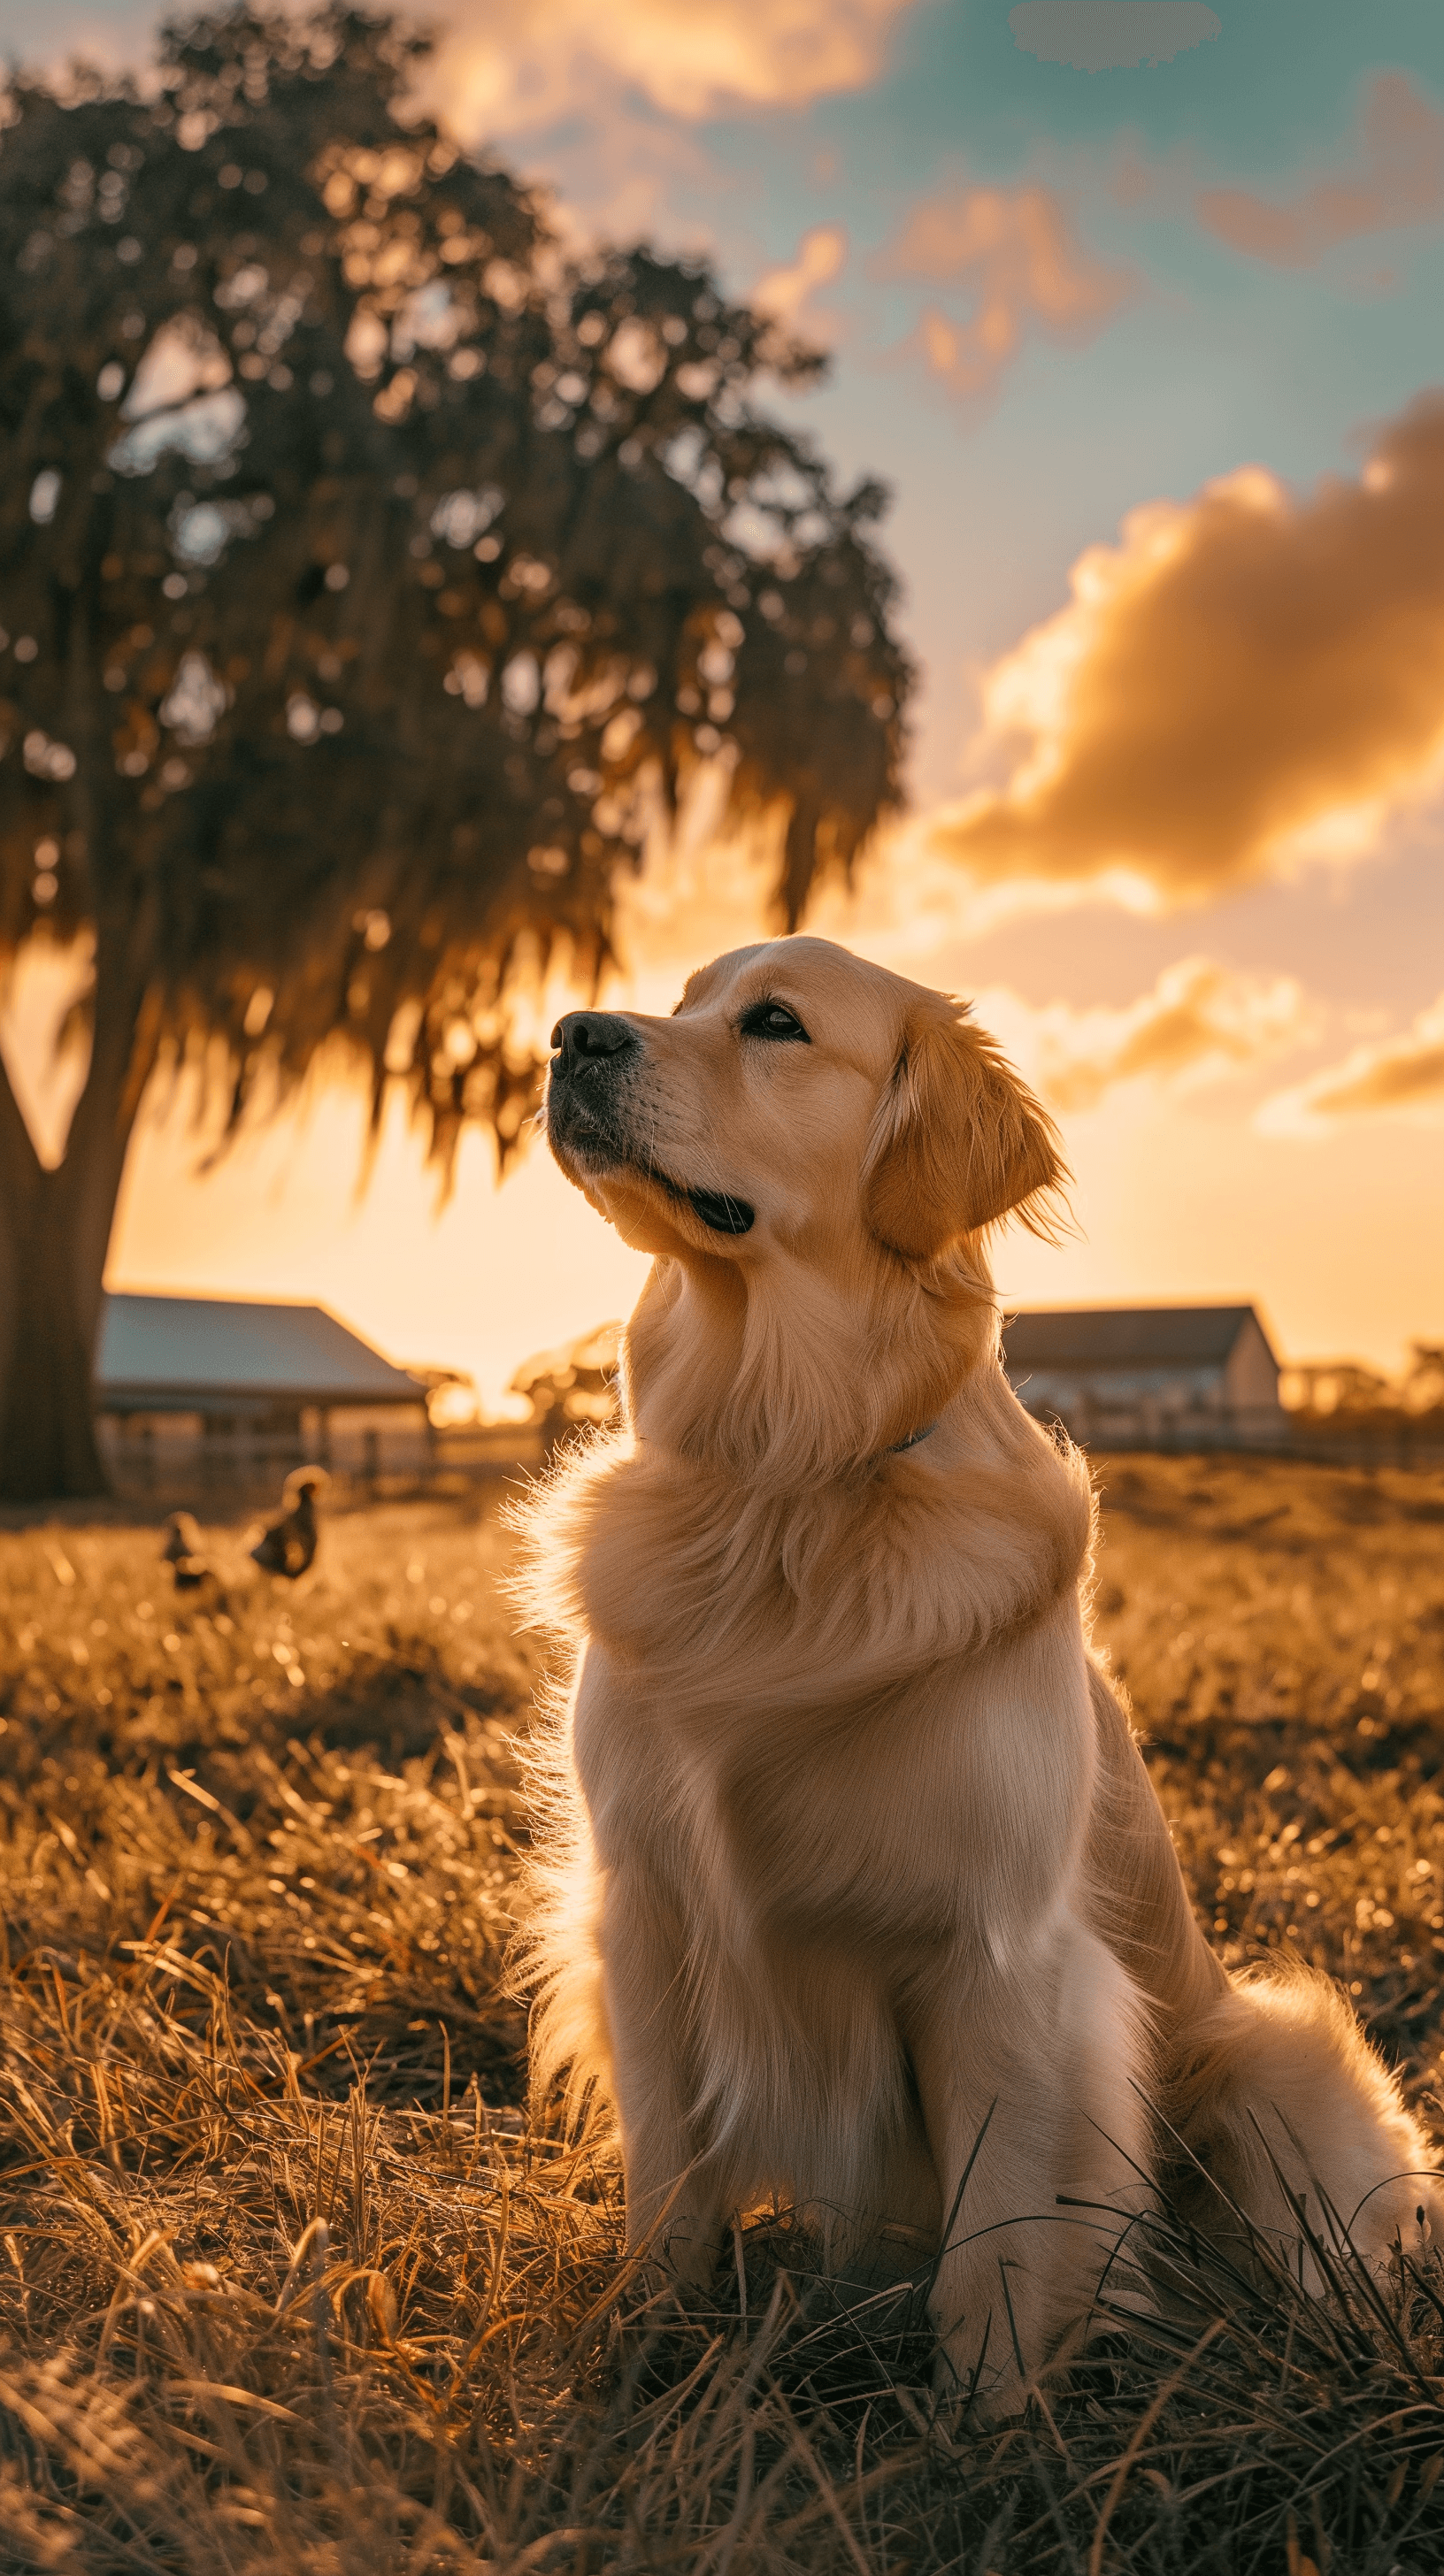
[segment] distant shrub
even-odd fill
[[[566,1346],[538,1353],[522,1363],[510,1381],[509,1391],[527,1397],[549,1459],[565,1440],[588,1427],[605,1425],[617,1417],[621,1324],[608,1321]]]

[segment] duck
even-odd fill
[[[315,1508],[316,1498],[330,1482],[323,1469],[310,1466],[296,1469],[287,1477],[283,1491],[281,1514],[269,1524],[250,1553],[253,1560],[265,1570],[295,1581],[310,1568],[315,1558],[319,1534]]]
[[[179,1593],[195,1592],[205,1587],[212,1579],[212,1571],[202,1552],[201,1534],[193,1516],[184,1510],[171,1513],[164,1526],[164,1542],[161,1552],[162,1562],[171,1564],[175,1589]]]

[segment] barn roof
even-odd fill
[[[1004,1326],[1003,1345],[1007,1369],[1181,1367],[1223,1366],[1249,1319],[1263,1332],[1252,1305],[1124,1308],[1027,1312],[1016,1315]]]
[[[96,1396],[102,1409],[128,1403],[137,1410],[225,1410],[228,1404],[363,1405],[424,1403],[426,1388],[319,1305],[157,1294],[108,1295],[101,1329]]]

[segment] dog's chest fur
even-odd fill
[[[603,1867],[638,1866],[670,1893],[693,1935],[741,1960],[761,1943],[822,1941],[861,1954],[881,1938],[925,1955],[960,1938],[1004,1946],[1021,1934],[1028,1890],[1070,1879],[1091,1796],[1092,1737],[1077,1599],[1077,1571],[1088,1529],[1073,1477],[1036,1441],[1027,1454],[1041,1490],[1027,1516],[1005,1510],[992,1475],[921,1467],[818,1496],[740,1496],[673,1463],[624,1456],[592,1487],[574,1583],[589,1642],[573,1712],[573,1757]]]

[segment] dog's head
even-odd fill
[[[722,1260],[753,1270],[775,1256],[833,1264],[870,1251],[911,1266],[934,1265],[1010,1213],[1037,1227],[1065,1175],[1052,1122],[959,1004],[815,937],[793,937],[730,953],[692,976],[670,1019],[628,1013],[572,1012],[556,1026],[546,1114],[550,1146],[561,1167],[634,1246],[691,1265]]]

